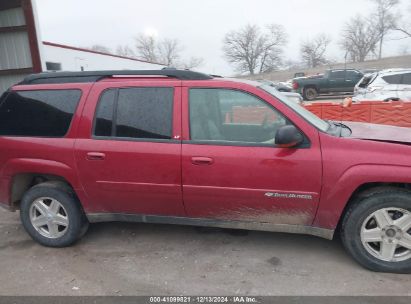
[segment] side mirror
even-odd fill
[[[284,148],[291,148],[296,146],[300,144],[304,141],[304,138],[300,131],[293,125],[285,125],[278,129],[275,138],[275,142],[276,146]]]

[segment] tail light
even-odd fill
[[[293,81],[292,86],[293,89],[296,90],[299,88],[299,84],[297,82]]]

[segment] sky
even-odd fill
[[[273,23],[283,25],[288,35],[288,43],[284,48],[284,58],[296,61],[301,61],[299,51],[301,42],[320,33],[326,33],[333,39],[326,53],[329,58],[342,62],[345,54],[338,45],[341,29],[346,21],[359,14],[368,15],[372,8],[372,2],[368,0],[202,0],[51,0],[35,0],[39,17],[41,40],[81,47],[101,44],[115,50],[118,45],[127,45],[134,47],[134,39],[139,33],[154,34],[159,38],[174,38],[179,39],[184,48],[181,58],[200,57],[204,58],[204,64],[198,69],[208,73],[229,76],[235,73],[233,67],[223,58],[222,41],[227,32],[238,29],[248,24],[256,24],[262,27]],[[411,53],[411,38],[397,40],[403,37],[399,34],[392,34],[386,41],[382,56],[398,55],[406,49]],[[411,0],[402,0],[399,11],[406,13]]]

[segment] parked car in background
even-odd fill
[[[364,101],[378,101],[401,100],[407,101],[411,100],[411,69],[391,69],[365,75],[358,83],[355,87],[354,90],[353,102]]]
[[[297,93],[293,92],[291,86],[288,85],[288,83],[280,82],[276,82],[278,83],[268,80],[260,79],[256,81],[269,86],[270,86],[274,88],[280,92],[286,97],[290,100],[298,104],[302,104],[303,103],[303,99],[301,95]]]
[[[263,79],[258,79],[257,81],[261,83],[263,83],[273,87],[279,91],[280,92],[292,92],[292,87],[286,82],[274,82],[269,80]]]
[[[323,76],[316,77],[298,78],[294,79],[292,83],[294,91],[301,94],[305,100],[312,100],[316,99],[319,95],[326,94],[338,94],[353,93],[355,86],[358,82],[364,75],[357,70],[353,69],[335,69],[333,70],[327,70]]]

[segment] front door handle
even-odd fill
[[[192,164],[197,165],[210,165],[214,162],[212,158],[206,157],[193,157],[191,158]]]
[[[94,152],[88,152],[87,155],[87,159],[90,160],[103,160],[105,159],[105,155],[104,153]]]

